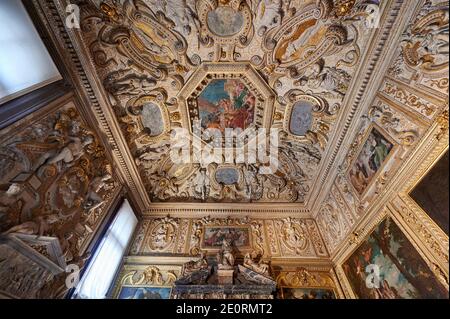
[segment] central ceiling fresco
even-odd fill
[[[332,134],[343,106],[344,99],[369,42],[373,11],[379,7],[377,1],[342,0],[295,1],[265,0],[167,0],[93,1],[81,3],[81,32],[104,89],[107,94],[151,201],[258,202],[290,202],[305,203],[308,199]],[[203,129],[214,129],[222,133],[227,129],[237,129],[244,133],[252,129],[267,129],[266,141],[269,145],[268,130],[278,129],[277,168],[269,173],[261,175],[261,169],[268,165],[259,159],[253,162],[217,161],[207,165],[195,161],[178,163],[171,156],[171,133],[176,129],[185,129],[195,136],[195,122]],[[208,145],[208,139],[200,137],[200,145]],[[214,144],[215,148],[227,148],[226,143]],[[196,145],[187,144],[194,153]],[[248,149],[249,137],[243,147]]]

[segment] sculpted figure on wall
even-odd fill
[[[110,200],[117,185],[113,178],[111,168],[97,139],[90,129],[84,124],[75,108],[64,106],[43,118],[21,123],[13,128],[6,128],[0,139],[0,151],[9,150],[17,154],[18,159],[9,171],[0,176],[0,186],[9,185],[5,192],[0,193],[0,212],[2,236],[27,235],[34,235],[38,238],[45,236],[56,238],[66,262],[76,261],[83,255],[89,242],[106,214],[105,203]],[[98,172],[109,172],[99,177]]]
[[[257,252],[253,251],[252,252],[246,253],[244,257],[244,260],[243,265],[248,268],[262,275],[267,276],[269,275],[269,265],[261,260],[262,258]]]
[[[11,183],[6,191],[0,193],[0,218],[1,224],[6,225],[13,225],[18,223],[22,217],[21,215],[24,201],[21,197],[21,193],[24,191],[20,184]]]
[[[102,190],[108,190],[111,186],[112,179],[112,175],[111,166],[107,166],[106,169],[107,172],[103,175],[94,177],[90,182],[88,187],[88,191],[85,200],[84,208],[92,211],[96,209],[102,205],[105,201],[101,194]]]
[[[135,95],[146,94],[150,92],[152,88],[156,87],[156,81],[150,77],[137,75],[129,72],[128,70],[118,70],[111,73],[107,76],[103,82],[105,89],[114,96],[127,95]]]
[[[349,74],[344,70],[333,67],[324,66],[320,63],[313,65],[310,70],[306,71],[304,76],[295,82],[300,86],[305,86],[311,89],[321,89],[325,92],[333,92],[337,98],[341,100],[345,97],[351,78]]]
[[[232,243],[231,241],[225,239],[222,241],[222,245],[220,250],[217,255],[218,268],[221,269],[233,269],[235,261],[235,258]]]

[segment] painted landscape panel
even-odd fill
[[[335,294],[332,289],[318,288],[283,288],[283,299],[336,299]]]
[[[127,286],[123,286],[119,294],[118,299],[170,299],[171,287],[143,287]]]
[[[391,218],[386,218],[372,233],[350,257],[343,265],[343,269],[356,296],[362,299],[423,299],[448,298],[448,291],[437,279],[426,263]]]

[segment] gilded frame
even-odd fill
[[[221,247],[206,246],[205,243],[205,239],[206,231],[207,229],[218,228],[223,228],[230,229],[228,228],[239,229],[244,229],[247,231],[248,237],[248,245],[237,247],[240,251],[250,251],[252,248],[252,231],[249,225],[204,225],[203,228],[200,246],[200,248],[205,250],[212,251],[219,251]]]
[[[351,161],[346,171],[345,175],[349,184],[351,189],[356,196],[361,200],[366,197],[367,194],[375,183],[378,178],[385,170],[385,168],[397,151],[398,149],[398,143],[382,128],[378,125],[376,123],[372,122],[368,127],[362,138],[354,157]],[[355,163],[368,139],[368,137],[374,129],[378,131],[383,137],[387,141],[393,145],[392,148],[387,156],[384,160],[381,166],[373,176],[362,193],[360,193],[357,191],[350,178],[350,173]]]

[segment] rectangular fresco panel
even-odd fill
[[[318,288],[286,288],[282,287],[282,298],[285,299],[336,299],[334,291],[332,289]]]
[[[356,296],[362,299],[421,299],[448,298],[448,291],[436,278],[422,258],[392,219],[388,218],[383,221],[350,257],[343,265],[343,269]],[[377,268],[379,270],[378,281],[373,280]],[[371,288],[372,284],[379,286]]]
[[[449,191],[441,191],[449,189],[449,163],[448,150],[419,183],[415,187],[410,193],[411,198],[420,206],[441,229],[449,236]]]
[[[355,189],[360,195],[364,193],[374,176],[377,174],[393,147],[393,144],[386,139],[376,128],[372,128],[355,162],[353,163],[349,173],[351,183]]]
[[[236,79],[217,79],[210,82],[201,93],[197,99],[198,109],[202,128],[206,129],[209,128],[217,129],[224,133],[225,128],[238,128],[244,130],[253,122],[254,109],[256,101],[254,96],[245,85],[244,83]]]
[[[203,240],[202,244],[203,248],[220,248],[224,239],[233,241],[234,246],[241,248],[250,247],[250,232],[248,227],[232,227],[212,226],[210,227],[205,227]]]
[[[119,294],[118,299],[170,299],[171,289],[170,287],[150,287],[128,286],[122,286]]]

